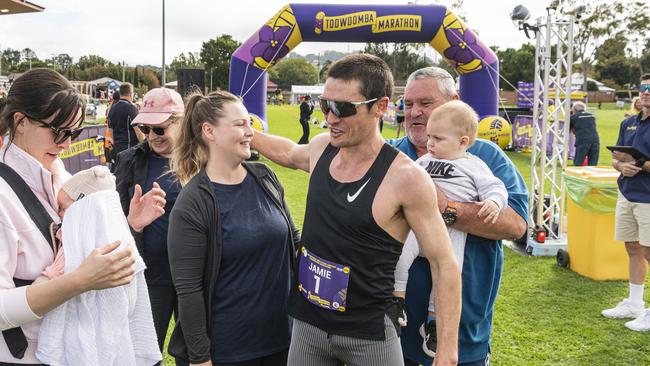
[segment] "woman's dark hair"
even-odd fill
[[[0,137],[9,134],[10,143],[14,139],[17,125],[14,121],[14,114],[19,112],[34,120],[44,121],[54,116],[49,125],[60,128],[74,118],[81,108],[81,117],[78,122],[83,121],[85,116],[85,104],[82,97],[62,75],[50,69],[42,68],[36,68],[26,72],[14,81],[4,101],[0,103]]]

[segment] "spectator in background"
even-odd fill
[[[405,119],[404,112],[404,102],[403,95],[401,95],[397,101],[395,103],[395,108],[396,106],[395,112],[397,127],[397,131],[396,138],[399,138],[402,126],[402,122],[403,123]]]
[[[108,115],[108,123],[109,132],[113,137],[113,141],[112,158],[115,159],[119,153],[136,145],[145,137],[137,135],[131,123],[138,114],[137,107],[132,103],[133,85],[129,83],[122,83],[119,88],[119,93],[120,99],[111,108]]]
[[[629,297],[618,303],[614,308],[603,310],[601,314],[606,317],[615,319],[626,318],[635,318],[625,324],[626,328],[636,331],[650,331],[650,308],[644,310],[644,285],[650,253],[650,163],[644,158],[635,159],[632,155],[621,152],[612,152],[612,166],[621,173],[618,179],[619,193],[616,210],[615,239],[624,242],[629,259]],[[632,146],[647,157],[650,156],[650,74],[643,74],[639,88],[639,107],[643,110],[639,114],[628,117],[621,123],[618,138],[616,145],[623,146]]]
[[[300,123],[302,127],[303,132],[302,136],[298,142],[298,144],[307,144],[309,140],[310,129],[309,125],[309,121],[313,111],[314,106],[310,103],[311,99],[310,95],[305,95],[300,105]]]
[[[587,165],[595,167],[598,163],[600,147],[599,136],[596,127],[596,121],[594,115],[586,111],[586,105],[582,102],[575,102],[571,110],[570,129],[575,135],[575,150],[574,165],[579,166],[583,165],[585,158],[587,159]]]

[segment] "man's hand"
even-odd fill
[[[617,151],[613,151],[612,154],[612,158],[620,162],[634,162],[635,160],[633,156],[629,154],[623,152]]]
[[[129,207],[129,214],[127,220],[130,226],[137,232],[141,232],[146,226],[150,224],[165,213],[164,209],[166,202],[165,198],[166,194],[155,181],[153,187],[150,191],[143,195],[141,186],[136,183],[134,190],[134,194]]]
[[[478,217],[487,223],[495,224],[499,216],[501,210],[495,201],[489,199],[486,200],[481,202],[477,202],[481,207],[478,213]]]
[[[635,165],[634,161],[630,162],[626,162],[618,161],[615,168],[620,171],[623,176],[628,177],[632,177],[642,170],[643,169]]]

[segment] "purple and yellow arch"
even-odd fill
[[[248,110],[266,122],[266,82],[265,71],[285,56],[301,42],[367,42],[380,43],[391,42],[428,43],[451,63],[460,75],[460,98],[475,109],[480,116],[496,115],[498,106],[498,59],[492,50],[485,46],[469,28],[455,15],[443,5],[366,5],[290,4],[284,7],[234,52],[231,62],[229,88],[232,93],[242,96]]]

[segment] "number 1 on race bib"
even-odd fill
[[[298,282],[298,289],[309,302],[320,307],[330,310],[345,312],[346,306],[347,289],[349,280],[350,271],[350,267],[326,260],[310,252],[303,245],[299,259]]]
[[[314,290],[315,294],[318,294],[319,292],[320,278],[318,276],[314,275],[315,283],[315,288]]]

